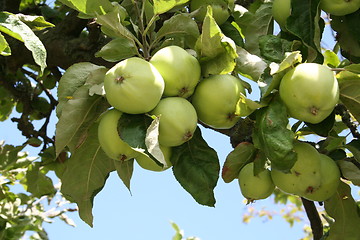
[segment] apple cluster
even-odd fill
[[[240,189],[242,194],[250,202],[255,200],[264,199],[270,196],[276,187],[286,193],[296,195],[312,201],[325,201],[334,195],[340,182],[340,171],[336,163],[329,157],[320,153],[311,145],[304,142],[296,141],[294,144],[294,150],[297,154],[297,160],[289,172],[285,172],[274,169],[265,169],[255,175],[254,162],[246,164],[240,171],[238,178]]]
[[[197,59],[183,48],[176,46],[168,46],[159,50],[147,61],[138,57],[133,57],[121,61],[106,72],[104,80],[104,88],[107,100],[113,108],[104,113],[101,117],[98,130],[99,141],[103,150],[110,158],[123,161],[135,158],[139,165],[148,170],[159,171],[171,166],[170,158],[171,154],[171,148],[183,144],[192,138],[199,121],[214,128],[232,128],[240,117],[238,104],[241,94],[245,95],[245,91],[239,78],[228,74],[210,76],[205,78],[201,78],[201,67]],[[158,141],[167,166],[163,166],[139,149],[134,149],[121,139],[118,132],[118,122],[123,113],[130,114],[148,114],[159,118],[159,130]]]

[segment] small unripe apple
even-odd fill
[[[275,0],[273,1],[272,10],[272,14],[274,19],[279,25],[282,29],[284,29],[286,22],[287,18],[291,15],[291,0]]]
[[[320,122],[330,115],[339,100],[339,88],[337,80],[333,72],[326,66],[314,63],[301,63],[285,74],[281,81],[279,89],[280,95],[281,98],[287,107],[290,116],[299,120],[315,124]]]
[[[190,8],[191,12],[192,12],[199,9],[199,13],[195,16],[196,20],[201,21],[203,21],[205,17],[207,10],[207,5],[211,5],[213,12],[213,17],[218,25],[222,24],[228,19],[230,15],[228,7],[228,1],[224,0],[191,0],[190,4]]]
[[[168,97],[162,99],[153,111],[149,112],[152,114],[160,117],[159,128],[159,141],[160,145],[167,146],[178,146],[184,143],[192,138],[197,126],[197,115],[195,110],[191,103],[185,99],[180,97]]]
[[[341,16],[346,15],[352,13],[356,11],[360,8],[360,0],[321,0],[320,3],[320,8],[326,12],[333,15],[337,16]]]
[[[201,68],[199,63],[197,59],[181,47],[175,46],[168,46],[161,49],[154,54],[150,61],[151,64],[153,64],[163,77],[165,84],[164,96],[175,96],[182,97],[186,98],[193,94],[195,87],[198,83],[200,79],[201,72]]]
[[[111,109],[101,115],[99,124],[98,129],[98,139],[101,147],[108,157],[116,160],[123,161],[128,160],[137,156],[139,154],[134,150],[125,142],[120,138],[118,131],[118,122],[122,115],[122,113],[116,109]]]
[[[258,200],[260,199],[264,199],[270,196],[274,190],[275,186],[271,178],[270,171],[266,169],[262,171],[257,175],[254,175],[254,163],[252,162],[247,164],[241,169],[239,174],[238,179],[239,184],[242,195],[250,201]]]
[[[171,151],[171,147],[160,146],[160,148],[164,156],[166,163],[167,166],[166,167],[162,166],[162,164],[151,158],[145,154],[138,154],[140,155],[136,157],[136,161],[139,165],[141,167],[144,169],[158,172],[163,171],[170,168],[172,165],[171,161],[170,163]]]
[[[118,63],[107,72],[104,79],[104,88],[106,93],[106,97],[109,103],[115,108],[125,113],[134,114],[146,113],[152,110],[157,105],[161,98],[164,90],[165,84],[161,75],[153,65],[143,59],[136,57],[132,57]]]

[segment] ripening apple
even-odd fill
[[[120,138],[118,131],[118,122],[122,115],[122,113],[116,109],[112,109],[107,111],[101,115],[99,124],[98,129],[98,139],[101,147],[108,157],[117,160],[123,161],[128,160],[137,156],[138,152],[133,149],[125,142]]]
[[[195,19],[199,21],[203,21],[205,17],[207,11],[207,7],[209,4],[212,8],[213,13],[213,17],[218,25],[222,24],[228,19],[230,15],[228,7],[228,1],[224,0],[191,0],[190,5],[190,11],[192,12],[199,9],[199,12],[195,15]]]
[[[286,22],[287,18],[290,16],[291,12],[291,0],[275,0],[273,1],[272,10],[272,14],[274,19],[279,25],[282,29],[284,29]]]
[[[307,193],[303,195],[303,197],[309,200],[316,201],[324,201],[328,199],[336,193],[338,186],[340,183],[340,171],[335,161],[326,155],[322,154],[320,154],[321,170],[320,168],[321,179],[321,183],[319,187],[313,191]]]
[[[196,88],[191,100],[197,112],[199,120],[207,125],[217,129],[228,129],[235,125],[241,116],[240,101],[240,95],[241,93],[245,95],[245,90],[240,80],[240,79],[228,74],[221,75],[213,75],[201,81]]]
[[[159,126],[159,141],[160,145],[169,147],[174,146],[178,146],[184,143],[192,138],[197,126],[198,117],[195,110],[191,103],[187,100],[183,98],[179,97],[168,97],[160,100],[159,104],[149,113],[160,117]]]
[[[159,162],[155,160],[143,153],[140,153],[135,159],[139,166],[147,170],[159,172],[168,169],[172,166],[172,164],[170,160],[171,154],[171,147],[160,146],[160,148],[162,152],[167,166],[165,167]]]
[[[125,113],[134,114],[146,113],[152,110],[157,105],[161,98],[164,90],[165,84],[161,75],[155,67],[144,59],[136,57],[132,57],[124,60],[118,63],[107,72],[104,79],[104,88],[106,93],[106,97],[109,103],[115,108]]]
[[[287,108],[290,116],[299,120],[315,124],[320,122],[330,115],[339,100],[339,88],[337,80],[333,72],[326,66],[315,63],[302,63],[286,73],[282,79],[279,88],[280,96]]]
[[[271,178],[270,171],[266,168],[257,175],[254,175],[254,163],[252,162],[245,165],[239,172],[238,181],[242,195],[250,201],[258,200],[260,199],[264,199],[270,196],[274,190],[275,186]]]
[[[164,80],[165,84],[164,96],[175,96],[182,97],[186,98],[193,94],[195,87],[198,83],[200,79],[201,73],[201,68],[199,63],[197,59],[181,47],[175,46],[168,46],[161,49],[154,54],[150,61],[151,64],[159,71],[162,76]]]
[[[352,13],[356,11],[360,8],[360,0],[320,0],[320,8],[326,12],[333,15],[337,16],[341,16],[346,15]]]

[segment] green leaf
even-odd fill
[[[195,45],[195,49],[198,54],[199,61],[202,68],[202,75],[207,76],[213,74],[225,74],[230,72],[234,70],[235,66],[235,60],[237,57],[236,46],[232,39],[225,36],[221,31],[221,30],[212,16],[212,10],[211,6],[208,6],[207,13],[203,22],[202,33],[199,38]]]
[[[271,35],[264,35],[259,38],[259,44],[261,56],[265,58],[266,60],[279,63],[283,61],[285,57],[285,53],[287,52],[291,52],[292,50],[293,42],[283,39],[277,36]]]
[[[241,30],[239,26],[235,23],[237,22],[232,22],[226,21],[225,23],[221,24],[220,29],[221,27],[221,30],[225,35],[233,40],[237,46],[242,47],[244,47],[244,40],[241,34]]]
[[[120,5],[116,5],[112,11],[107,13],[103,15],[98,15],[96,19],[97,23],[101,24],[101,29],[104,33],[110,37],[115,38],[124,38],[134,42],[134,46],[137,39],[131,32],[131,31],[124,26],[124,19],[127,15],[127,13],[125,9],[121,6]]]
[[[56,139],[55,143],[56,151],[56,157],[60,154],[66,146],[69,147],[70,152],[74,152],[83,142],[87,134],[88,129],[97,119],[109,106],[106,100],[102,97],[97,95],[89,96],[89,86],[85,85],[76,90],[71,99],[63,106],[63,110],[58,122],[56,125]]]
[[[5,145],[3,141],[0,141],[0,171],[8,171],[14,168],[16,168],[16,163],[19,158],[18,156],[19,152],[26,146],[21,146]]]
[[[0,54],[4,56],[8,56],[11,55],[11,50],[8,43],[7,42],[4,36],[0,33]]]
[[[345,69],[345,70],[358,74],[360,74],[360,64],[351,64],[349,65],[344,67]]]
[[[56,190],[52,181],[51,178],[47,177],[41,170],[41,167],[39,162],[37,162],[29,166],[28,170],[26,173],[26,182],[27,188],[26,190],[31,193],[36,197],[39,198],[45,195],[50,196],[55,194]]]
[[[330,133],[334,126],[335,122],[335,112],[333,111],[328,117],[321,122],[316,124],[314,124],[306,122],[306,125],[315,133],[320,136],[325,137],[329,136]]]
[[[151,124],[153,120],[150,116],[143,114],[127,114],[123,113],[119,121],[118,126],[118,131],[120,136],[122,140],[129,144],[134,150],[138,149],[140,151],[144,151],[147,149],[145,141],[147,130]]]
[[[283,60],[280,64],[274,63],[274,62],[270,64],[270,73],[268,68],[267,70],[266,70],[260,80],[261,81],[260,88],[263,97],[265,97],[269,95],[273,90],[278,88],[280,84],[281,80],[287,71],[289,71],[295,64],[300,63],[301,63],[302,59],[302,57],[299,51],[293,51],[295,52],[290,52],[285,54],[285,58]]]
[[[236,4],[233,15],[235,21],[241,29],[242,34],[244,35],[246,40],[244,49],[245,48],[249,53],[260,56],[259,41],[260,36],[267,35],[271,31],[273,19],[272,14],[272,3],[268,2],[267,3],[263,3],[257,8],[255,12],[251,12],[242,6]]]
[[[265,62],[259,57],[250,53],[243,48],[239,47],[237,47],[237,53],[238,57],[236,59],[236,66],[235,71],[244,76],[254,81],[256,81],[260,78],[264,71],[267,67],[267,63]]]
[[[323,56],[321,53],[320,41],[322,33],[324,27],[324,23],[322,18],[320,18],[319,4],[320,0],[292,0],[291,5],[291,15],[287,18],[286,25],[287,30],[294,35],[300,38],[306,47],[308,48],[307,57],[308,62],[316,62],[322,64],[323,62]]]
[[[358,121],[360,121],[360,75],[353,74],[349,77],[345,78],[338,78],[339,82],[340,92],[340,99],[342,102],[351,113],[356,119]]]
[[[108,43],[99,50],[95,55],[97,57],[101,57],[107,61],[112,62],[117,62],[124,59],[137,55],[138,53],[137,47],[135,46],[134,41],[132,41],[126,38],[116,38]]]
[[[15,38],[24,43],[27,49],[31,51],[36,64],[40,66],[42,74],[46,66],[46,59],[47,55],[46,50],[44,46],[40,40],[30,28],[24,23],[20,20],[18,16],[7,12],[0,12],[0,31],[1,31]]]
[[[186,3],[190,0],[154,0],[154,14],[157,15],[164,13],[170,10],[176,6],[178,6]]]
[[[359,208],[353,197],[351,195],[351,190],[350,186],[342,182],[341,182],[338,188],[337,193],[333,195],[330,199],[325,201],[325,209],[329,216],[335,219],[334,223],[330,225],[329,236],[325,239],[330,240],[337,240],[341,239],[352,240],[357,240],[359,235],[360,218],[359,213]]]
[[[33,30],[40,30],[51,27],[54,27],[55,25],[49,22],[47,22],[43,16],[36,16],[20,14],[17,14],[20,20],[30,27]]]
[[[59,84],[57,91],[58,99],[59,102],[56,109],[56,113],[58,118],[60,118],[62,112],[62,108],[66,105],[69,100],[73,98],[74,93],[81,87],[84,85],[95,85],[103,83],[104,76],[107,70],[105,67],[96,65],[88,62],[80,62],[82,63],[77,63],[69,67],[60,79]]]
[[[8,119],[8,118],[12,112],[13,108],[15,104],[13,97],[9,92],[10,91],[6,90],[3,86],[0,86],[0,121],[4,121]]]
[[[323,53],[324,57],[324,65],[326,65],[330,67],[335,67],[339,66],[340,62],[341,64],[339,57],[338,58],[337,54],[330,50],[327,50]]]
[[[98,124],[93,124],[90,129],[83,144],[74,152],[66,163],[66,169],[61,179],[62,184],[61,191],[65,197],[73,201],[78,205],[80,218],[92,227],[93,223],[93,217],[92,213],[93,201],[95,197],[102,189],[110,173],[115,170],[114,161],[106,156],[99,145],[97,133],[98,129]]]
[[[80,12],[90,15],[95,16],[95,14],[104,14],[112,10],[113,6],[109,0],[60,0],[62,3]]]
[[[353,155],[355,159],[359,162],[360,162],[360,140],[355,139],[353,140],[349,143],[345,145],[345,149],[346,147]]]
[[[276,96],[270,103],[268,107],[258,110],[256,118],[256,122],[253,136],[255,147],[262,150],[270,161],[273,168],[283,171],[289,171],[296,161],[296,154],[293,150],[294,133],[287,128],[288,120],[286,108],[277,94]]]
[[[336,16],[332,15],[331,27],[337,32],[337,39],[336,39],[340,46],[342,55],[352,61],[352,57],[360,57],[360,35],[357,29],[359,21],[359,16],[358,11],[354,13],[343,16]]]
[[[350,161],[341,160],[337,161],[337,163],[339,166],[342,174],[346,179],[350,181],[355,185],[360,186],[360,169],[353,163]]]
[[[159,30],[156,35],[156,38],[154,42],[158,42],[164,38],[166,39],[173,38],[185,38],[185,42],[187,43],[188,47],[193,48],[200,34],[198,27],[195,21],[187,14],[178,14],[173,16],[169,19],[165,21],[163,25]]]
[[[230,182],[237,178],[241,169],[248,163],[254,160],[256,149],[253,144],[252,144],[248,142],[242,142],[237,146],[227,155],[226,159],[222,168],[222,178],[226,184]]]
[[[214,206],[215,204],[214,189],[217,183],[220,169],[218,156],[215,150],[208,146],[205,140],[202,138],[200,129],[198,128],[195,132],[193,138],[187,142],[177,147],[173,147],[171,161],[173,164],[173,172],[177,180],[184,189],[191,194],[194,199],[200,204],[210,206]]]
[[[114,160],[114,164],[118,175],[124,184],[128,189],[130,192],[130,183],[133,172],[133,169],[134,159],[131,159],[127,161],[118,161]]]

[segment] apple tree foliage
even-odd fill
[[[291,0],[291,13],[280,30],[272,17],[272,0],[220,0],[229,16],[218,24],[215,15],[224,10],[210,5],[201,10],[205,14],[204,18],[198,16],[200,10],[191,9],[190,0],[59,0],[51,3],[45,0],[4,0],[0,4],[0,121],[10,118],[28,140],[18,147],[0,142],[0,235],[16,239],[29,230],[37,232],[37,239],[48,239],[41,223],[56,216],[70,223],[65,214],[73,209],[61,209],[44,217],[45,208],[40,200],[66,199],[77,204],[80,218],[92,227],[93,220],[92,209],[94,199],[104,186],[110,173],[115,171],[129,190],[135,160],[121,161],[110,159],[100,147],[97,135],[98,119],[110,106],[104,94],[103,83],[106,72],[118,62],[131,57],[137,57],[149,60],[156,51],[170,45],[180,46],[195,55],[201,66],[202,77],[219,74],[231,74],[241,79],[248,92],[252,91],[249,82],[255,82],[260,91],[259,99],[249,99],[242,95],[238,104],[247,112],[233,127],[226,129],[212,129],[228,136],[234,149],[226,159],[218,159],[216,150],[211,148],[201,134],[201,127],[212,128],[201,123],[189,141],[172,149],[171,164],[175,180],[201,205],[215,206],[214,189],[219,181],[230,182],[237,178],[241,168],[250,162],[254,162],[254,171],[259,174],[266,165],[285,172],[292,168],[297,159],[293,149],[293,140],[297,138],[312,144],[319,152],[333,158],[341,172],[341,181],[335,195],[323,202],[326,211],[320,216],[314,202],[300,198],[310,221],[314,239],[359,239],[360,210],[351,190],[360,184],[360,135],[359,131],[360,107],[360,11],[342,16],[334,16],[321,11],[320,0]],[[290,118],[284,105],[277,94],[282,77],[296,65],[304,62],[324,64],[334,72],[340,88],[340,100],[330,115],[320,123],[313,124]],[[157,145],[158,123],[147,114],[123,114],[118,127],[122,140],[147,152],[149,145]],[[334,34],[335,47],[330,50],[323,35],[327,23]],[[31,158],[22,151],[26,146],[39,148],[38,158]],[[55,135],[46,132],[52,115],[58,118]],[[293,197],[275,189],[275,201],[284,202]],[[56,188],[47,173],[52,172],[62,181],[61,189]],[[15,194],[11,189],[16,184],[22,185],[28,194]],[[50,90],[56,90],[57,96],[52,95]],[[16,111],[18,117],[11,117]]]

